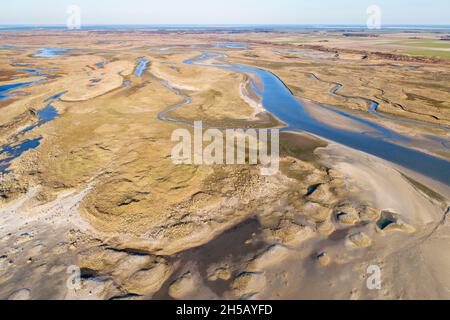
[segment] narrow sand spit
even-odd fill
[[[249,79],[245,82],[240,84],[240,95],[242,99],[252,107],[255,111],[253,116],[256,117],[257,115],[265,112],[265,110],[261,102],[251,97],[252,96],[249,92],[248,90],[249,83]]]
[[[442,214],[442,208],[437,207],[433,201],[420,192],[399,172],[391,168],[391,164],[369,155],[335,144],[331,144],[325,149],[317,151],[325,162],[335,163],[334,168],[354,181],[366,193],[362,196],[381,210],[392,210],[401,214],[413,222],[424,225],[438,221]]]
[[[376,132],[374,129],[362,123],[343,116],[328,109],[310,100],[306,99],[299,99],[309,114],[318,120],[325,123],[330,125],[338,129],[355,131],[358,132],[369,132],[373,133]]]

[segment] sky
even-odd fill
[[[381,10],[381,24],[416,24],[450,25],[450,0],[444,0],[37,0],[0,0],[0,25],[65,25],[69,15],[66,11],[69,5],[78,5],[81,10],[81,25],[144,24],[208,24],[212,25],[233,24],[355,24],[365,25],[368,18],[367,8],[372,5],[378,5]]]

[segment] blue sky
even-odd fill
[[[365,24],[367,19],[366,10],[368,6],[375,4],[381,8],[382,24],[450,24],[450,0],[445,0],[0,0],[0,25],[21,24],[42,24],[47,25],[54,24],[65,25],[67,17],[66,9],[68,5],[75,4],[82,9],[82,24]]]

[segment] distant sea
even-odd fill
[[[82,26],[81,30],[142,30],[165,31],[263,31],[285,31],[308,30],[367,30],[366,25],[334,25],[319,24],[315,25],[86,25]],[[382,25],[381,30],[390,31],[397,31],[401,30],[412,31],[433,31],[450,32],[450,25]],[[11,31],[26,30],[63,30],[67,29],[65,25],[0,25],[0,31],[11,30]]]

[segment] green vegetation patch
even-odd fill
[[[433,57],[437,57],[450,58],[450,51],[446,51],[428,50],[410,50],[408,51],[403,51],[403,53],[414,56],[420,56]]]
[[[400,45],[416,47],[439,48],[450,48],[450,42],[446,42],[442,41],[443,42],[435,41],[424,41],[422,42],[405,42],[397,43]]]

